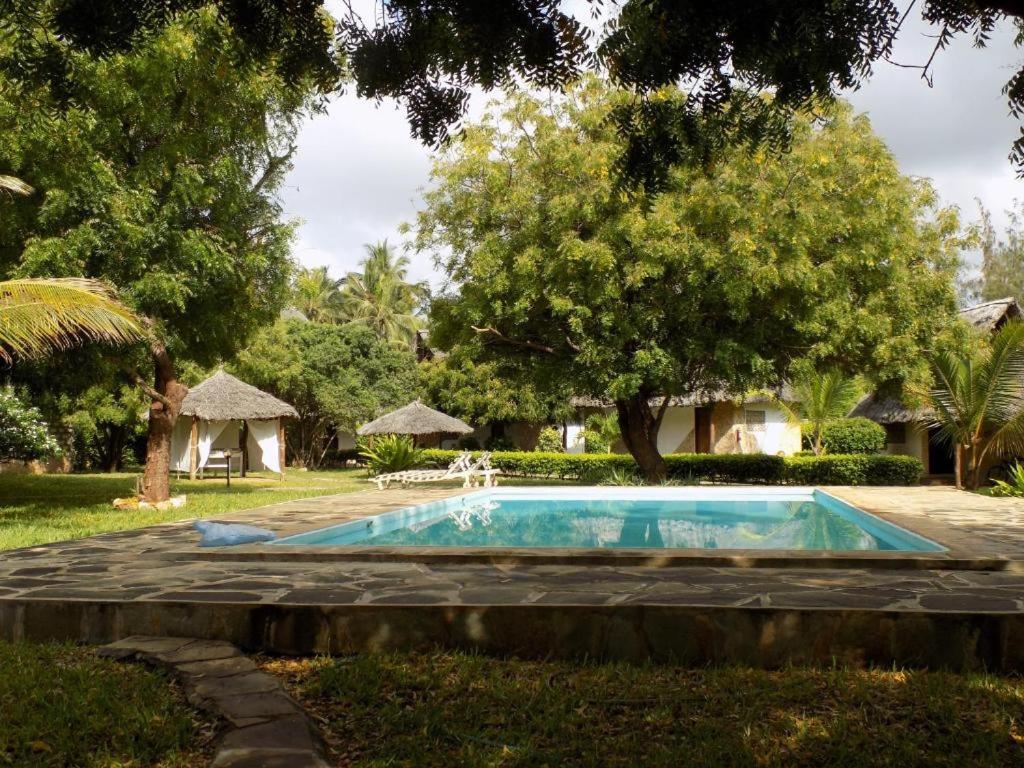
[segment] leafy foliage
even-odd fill
[[[606,414],[595,413],[587,417],[584,430],[579,435],[584,442],[586,453],[610,453],[612,446],[622,437],[616,414],[612,413]]]
[[[689,484],[699,480],[726,483],[791,484],[912,485],[918,483],[923,470],[920,460],[908,456],[872,455],[780,456],[761,454],[670,454],[665,457],[668,480]],[[594,484],[608,481],[614,471],[619,479],[637,473],[639,467],[631,456],[623,454],[580,454],[500,451],[492,453],[491,464],[511,476],[543,477]],[[447,466],[457,455],[456,451],[430,449],[423,452],[423,461],[438,466]]]
[[[584,68],[599,68],[638,96],[620,105],[615,117],[627,140],[622,166],[629,178],[654,187],[670,181],[666,169],[681,161],[708,163],[737,145],[785,147],[793,113],[864,83],[878,60],[887,58],[911,7],[892,0],[814,0],[752,4],[743,0],[628,0],[606,11],[600,2],[591,3],[591,19],[581,21],[555,0],[395,0],[375,6],[372,19],[363,19],[348,5],[337,27],[324,15],[320,0],[213,0],[212,5],[244,42],[239,58],[246,63],[261,59],[291,82],[311,77],[323,92],[338,86],[343,54],[359,95],[376,99],[394,97],[404,101],[413,133],[427,143],[439,144],[464,115],[471,88],[491,89],[524,82],[533,87],[557,87],[572,82]],[[212,1],[38,0],[26,4],[18,20],[53,16],[60,35],[94,54],[109,54],[143,42],[157,28]],[[919,6],[921,17],[936,28],[936,53],[958,35],[970,34],[978,48],[986,45],[997,22],[1006,15],[1021,19],[1021,6],[996,0],[928,0]],[[71,62],[62,47],[34,36],[32,23],[13,26],[17,55],[7,66],[33,82],[43,81],[68,97]],[[1013,115],[1024,111],[1024,73],[1021,69],[1004,86]],[[664,100],[657,95],[659,87],[680,83],[690,92],[687,98]],[[602,11],[608,17],[601,36],[592,44],[590,27]],[[1024,159],[1024,137],[1015,144],[1011,157],[1019,167]],[[932,56],[920,69],[930,84]],[[755,97],[759,91],[772,91],[771,102]]]
[[[838,370],[822,372],[804,369],[797,371],[791,382],[792,398],[788,400],[775,398],[776,403],[782,408],[790,422],[801,426],[804,434],[809,440],[815,454],[821,454],[823,447],[823,433],[828,423],[845,418],[863,391],[858,380]],[[836,450],[841,453],[857,451]]]
[[[542,452],[561,452],[564,448],[561,430],[548,426],[541,429],[538,439],[536,450]]]
[[[971,299],[980,302],[989,301],[1009,297],[1024,299],[1024,203],[1017,202],[1015,208],[1006,211],[1008,222],[1002,238],[998,236],[991,220],[991,213],[980,206],[981,218],[979,229],[982,261],[980,273],[966,281],[967,292]]]
[[[300,269],[293,279],[291,291],[291,304],[309,320],[317,322],[334,322],[340,320],[342,314],[340,289],[342,281],[330,278],[326,266]]]
[[[933,425],[939,429],[939,437],[953,445],[960,459],[957,463],[957,486],[964,482],[971,490],[980,486],[982,469],[986,458],[1024,454],[1024,321],[1010,321],[993,335],[988,343],[979,338],[962,353],[948,352],[941,353],[933,357],[934,384],[927,397],[934,411]]]
[[[650,398],[726,388],[737,391],[778,385],[798,355],[814,367],[862,370],[881,380],[925,379],[928,370],[919,353],[945,325],[954,324],[957,219],[951,211],[937,211],[930,186],[900,175],[895,160],[866,123],[844,107],[828,112],[817,128],[807,118],[798,122],[792,152],[781,159],[736,151],[707,173],[676,169],[668,189],[656,198],[622,195],[610,171],[623,144],[606,118],[626,96],[590,80],[555,104],[516,93],[464,133],[464,138],[436,161],[416,239],[421,250],[450,254],[439,261],[451,280],[446,293],[431,306],[432,332],[441,345],[477,342],[482,360],[498,364],[501,375],[526,380],[543,393],[571,381],[576,394],[612,399],[627,425],[622,438],[648,474],[660,475],[655,438],[660,423],[649,405]]]
[[[339,293],[340,316],[345,322],[370,328],[383,340],[411,349],[415,344],[416,332],[424,325],[416,312],[429,295],[426,283],[409,283],[407,275],[409,260],[406,256],[397,255],[386,240],[366,247],[367,255],[360,264],[361,271],[348,273]]]
[[[868,454],[877,453],[884,449],[886,442],[886,432],[882,426],[866,418],[848,418],[827,422],[821,431],[821,445],[828,454]]]
[[[27,405],[17,396],[11,387],[0,388],[0,459],[32,460],[60,454],[59,445],[50,432],[38,409]]]
[[[993,496],[1006,497],[1024,497],[1024,466],[1019,461],[1009,468],[1006,480],[998,479],[994,481],[994,486],[992,492]]]
[[[353,434],[357,427],[386,410],[406,404],[417,395],[417,367],[412,355],[381,340],[368,328],[288,320],[279,322],[261,332],[251,345],[239,354],[233,370],[246,381],[292,404],[300,414],[289,426],[288,445],[295,458],[307,466],[317,467],[339,428]]]
[[[404,435],[383,435],[374,438],[362,444],[360,448],[359,454],[367,463],[372,474],[379,474],[402,471],[418,466],[423,461],[423,451],[416,448],[411,437]]]

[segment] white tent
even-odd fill
[[[285,439],[282,419],[298,415],[292,406],[220,370],[188,392],[183,402],[181,413],[172,434],[172,471],[187,472],[193,478],[207,468],[221,468],[227,465],[226,451],[232,453],[232,465],[238,464],[243,475],[248,470],[268,470],[282,474],[284,466]]]

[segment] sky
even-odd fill
[[[867,113],[875,130],[893,151],[904,173],[931,178],[944,204],[959,206],[964,221],[977,220],[977,197],[991,210],[997,228],[1006,220],[1003,211],[1024,195],[1024,181],[1018,180],[1006,156],[1020,131],[1020,123],[1010,116],[1001,89],[1024,58],[1013,45],[1014,30],[1007,23],[993,35],[986,49],[975,49],[968,37],[962,37],[935,57],[930,88],[921,78],[921,72],[880,61],[872,78],[858,91],[845,94],[859,112]],[[413,221],[429,176],[431,150],[411,138],[403,107],[391,101],[378,105],[348,93],[334,98],[326,113],[307,119],[300,130],[293,168],[281,192],[285,216],[301,220],[293,255],[305,266],[326,266],[336,278],[355,268],[364,254],[364,245],[385,238],[400,245],[399,224]],[[901,31],[891,60],[904,64],[924,64],[932,50],[934,30],[911,14]],[[430,256],[412,254],[411,277],[440,284]],[[470,112],[479,114],[488,96],[474,96]]]

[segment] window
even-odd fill
[[[766,412],[763,410],[745,410],[745,419],[747,427],[752,430],[762,430],[765,428],[766,420]]]
[[[885,424],[886,440],[887,444],[906,444],[906,424],[902,423]]]

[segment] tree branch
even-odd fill
[[[492,326],[484,327],[470,326],[477,334],[489,336],[497,343],[505,345],[553,355],[556,353],[554,348],[540,343],[527,340],[521,340],[510,338]]]
[[[151,386],[139,375],[135,372],[134,377],[135,382],[143,391],[143,392],[153,400],[159,402],[167,408],[171,408],[173,404],[170,400]]]

